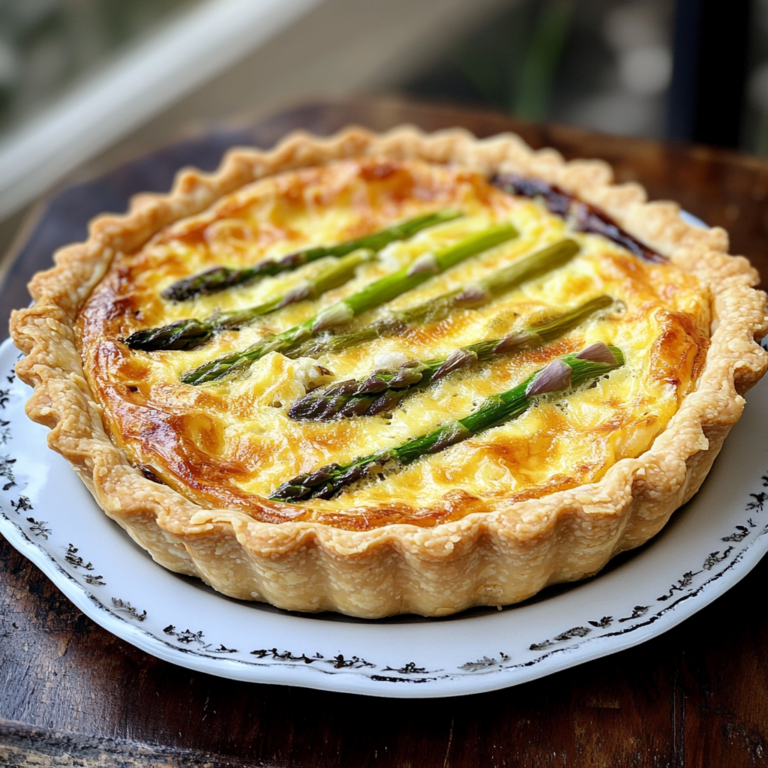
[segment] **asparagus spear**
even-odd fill
[[[256,306],[228,312],[218,312],[202,319],[183,319],[162,327],[146,329],[131,334],[124,342],[131,348],[147,351],[164,350],[192,350],[202,345],[218,331],[240,328],[256,318],[302,300],[315,298],[332,289],[342,285],[352,278],[358,266],[374,257],[374,251],[360,249],[343,257],[313,278],[303,282],[287,292]]]
[[[329,328],[347,323],[356,315],[379,306],[416,287],[430,278],[481,252],[501,244],[516,236],[519,232],[510,224],[499,224],[469,236],[455,244],[434,253],[423,253],[410,266],[380,279],[304,321],[279,334],[265,337],[250,347],[224,356],[204,364],[182,375],[181,380],[185,383],[196,385],[220,379],[236,370],[243,370],[273,350],[285,354],[303,341]]]
[[[370,416],[390,411],[404,398],[415,391],[443,378],[457,370],[488,361],[497,356],[518,352],[526,348],[541,346],[576,326],[593,313],[612,304],[612,297],[603,295],[582,304],[544,322],[526,327],[503,338],[483,341],[458,349],[447,356],[424,361],[410,360],[395,370],[376,371],[365,379],[338,382],[314,390],[295,402],[288,412],[289,417],[296,420],[329,421],[337,417]]]
[[[491,428],[518,417],[528,409],[536,397],[551,393],[570,389],[607,373],[623,365],[625,356],[619,348],[598,342],[575,354],[556,359],[515,387],[487,399],[484,404],[468,416],[440,427],[430,432],[410,439],[396,447],[378,451],[343,465],[329,464],[309,473],[298,476],[277,488],[269,498],[275,500],[297,502],[315,498],[328,499],[373,470],[385,467],[401,468],[428,454],[436,453]]]
[[[260,278],[271,276],[294,269],[327,256],[342,257],[356,250],[365,249],[377,252],[394,241],[407,239],[424,229],[455,219],[463,215],[459,210],[445,210],[410,219],[368,235],[331,246],[321,246],[295,252],[278,259],[267,259],[251,267],[238,269],[227,267],[216,267],[176,282],[161,292],[161,296],[176,301],[184,301],[192,299],[201,294],[210,294],[248,283]]]
[[[410,308],[394,312],[388,317],[347,334],[342,334],[325,338],[310,338],[286,354],[293,358],[303,356],[316,357],[321,354],[338,352],[351,346],[355,346],[391,334],[402,333],[412,326],[441,320],[458,308],[476,308],[487,304],[526,281],[540,276],[561,266],[573,257],[579,250],[578,244],[572,240],[565,239],[520,259],[474,284],[447,293]]]

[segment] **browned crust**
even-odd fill
[[[533,153],[517,136],[505,135],[481,141],[456,129],[427,135],[407,126],[380,136],[353,127],[327,139],[294,133],[269,153],[240,148],[229,153],[216,175],[182,171],[170,196],[144,195],[134,197],[128,215],[102,217],[92,222],[88,241],[57,252],[55,268],[35,276],[29,288],[36,303],[12,316],[11,330],[15,343],[27,356],[16,365],[20,378],[36,388],[26,408],[31,419],[50,427],[49,444],[71,462],[101,506],[163,565],[175,571],[199,576],[226,595],[266,601],[291,610],[337,610],[354,616],[375,617],[407,612],[441,616],[475,605],[501,605],[523,600],[550,583],[577,579],[596,572],[617,552],[639,545],[659,531],[673,511],[696,492],[743,407],[743,395],[765,372],[768,357],[756,342],[768,329],[764,294],[753,289],[758,276],[744,258],[727,256],[728,236],[720,228],[701,230],[682,222],[674,203],[646,203],[644,190],[636,184],[613,186],[609,167],[600,161],[566,162],[552,149]],[[430,529],[398,524],[359,533],[310,522],[262,523],[234,510],[205,508],[144,477],[106,435],[98,405],[88,387],[75,345],[74,325],[78,311],[109,266],[114,252],[137,250],[164,225],[202,211],[222,196],[273,173],[339,159],[369,155],[454,163],[488,173],[507,170],[544,179],[605,210],[627,230],[709,285],[714,298],[712,343],[696,391],[688,395],[665,431],[641,458],[620,460],[599,482],[533,500],[499,505]]]

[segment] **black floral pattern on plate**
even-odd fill
[[[136,621],[143,622],[147,617],[147,610],[140,611],[130,604],[130,602],[112,597],[112,603],[115,609],[126,614]]]
[[[17,460],[9,456],[0,457],[0,478],[4,478],[7,482],[2,487],[2,491],[7,491],[16,486],[15,475],[14,476],[13,466]]]

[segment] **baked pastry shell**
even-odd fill
[[[768,330],[765,294],[754,289],[759,276],[744,258],[728,256],[728,235],[720,228],[700,229],[683,222],[675,203],[649,203],[639,184],[613,185],[610,167],[599,161],[566,161],[553,150],[532,151],[514,134],[479,140],[461,129],[426,134],[408,126],[380,135],[353,127],[326,139],[295,132],[271,151],[230,150],[216,174],[182,171],[169,195],[138,195],[125,216],[104,216],[91,222],[88,241],[57,251],[54,268],[36,275],[29,285],[34,305],[11,315],[11,334],[25,356],[15,367],[20,378],[35,389],[25,409],[32,420],[50,427],[49,446],[68,459],[102,508],[163,566],[175,572],[199,577],[222,593],[240,599],[265,601],[284,609],[300,611],[335,610],[355,617],[376,618],[405,612],[440,617],[477,605],[501,606],[524,600],[550,584],[580,579],[598,572],[614,555],[645,543],[662,528],[673,512],[697,492],[744,405],[743,395],[766,372],[768,357],[757,342]],[[695,274],[712,294],[712,334],[706,362],[696,385],[651,448],[636,459],[621,459],[597,482],[528,501],[501,503],[430,529],[397,523],[366,531],[344,530],[313,522],[264,523],[236,510],[203,508],[169,487],[146,479],[107,435],[99,406],[87,383],[75,341],[75,323],[81,307],[106,272],[116,252],[138,250],[164,226],[198,213],[241,186],[284,171],[363,155],[456,164],[486,173],[511,172],[543,179],[602,209],[633,235],[668,257],[677,267]]]

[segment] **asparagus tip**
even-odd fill
[[[559,359],[551,362],[540,371],[530,383],[524,392],[528,398],[555,392],[569,388],[571,384],[572,369],[568,364]]]

